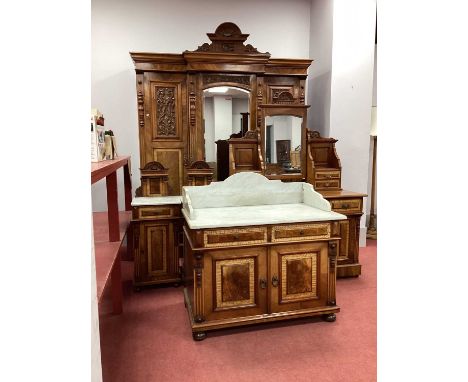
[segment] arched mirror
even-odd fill
[[[228,148],[227,141],[231,136],[236,137],[241,137],[249,130],[249,91],[239,88],[228,86],[218,86],[205,89],[203,92],[203,117],[205,160],[214,170],[213,181],[221,180],[225,177],[219,175],[228,171]]]
[[[265,146],[264,159],[266,170],[266,175],[301,174],[301,161],[302,157],[301,153],[303,136],[302,127],[303,118],[298,116],[290,115],[274,115],[265,117],[265,130],[264,134]]]

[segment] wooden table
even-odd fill
[[[97,293],[98,301],[102,298],[104,290],[110,279],[111,281],[113,308],[113,313],[118,314],[122,312],[122,294],[121,265],[120,261],[122,252],[128,249],[123,244],[131,218],[131,191],[130,160],[130,156],[123,156],[112,160],[108,160],[91,164],[91,185],[102,179],[106,178],[107,198],[108,212],[97,212],[93,213],[93,221],[95,248],[96,276]],[[118,206],[117,170],[123,166],[124,179],[125,205],[125,211],[119,213]]]

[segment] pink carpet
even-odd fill
[[[146,289],[139,293],[133,293],[131,281],[132,263],[123,261],[124,295],[124,314],[117,316],[110,315],[111,306],[106,295],[100,306],[100,319],[102,363],[104,382],[207,381],[266,381],[369,382],[376,381],[376,241],[368,240],[368,247],[361,248],[360,259],[363,274],[359,278],[337,279],[337,304],[342,308],[335,323],[322,322],[319,318],[312,318],[211,332],[203,342],[193,342],[188,319],[183,300],[182,288],[166,287]]]

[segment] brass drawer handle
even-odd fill
[[[272,283],[273,287],[277,287],[279,285],[279,281],[278,276],[274,275],[272,278]]]
[[[267,283],[266,279],[262,279],[258,280],[260,281],[260,288],[262,289],[266,289],[267,285]]]

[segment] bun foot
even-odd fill
[[[192,332],[193,338],[196,341],[201,341],[205,339],[206,337],[206,332],[194,332],[193,334]]]
[[[332,314],[326,314],[322,315],[322,319],[325,321],[329,322],[333,322],[336,321],[336,314],[334,313],[330,313]]]

